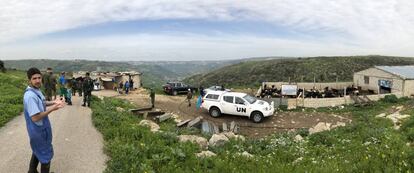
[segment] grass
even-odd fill
[[[400,130],[395,130],[390,120],[374,117],[378,114],[388,110],[393,106],[403,105],[408,108],[403,112],[414,115],[414,101],[406,98],[398,99],[396,103],[392,103],[382,100],[371,106],[360,108],[348,106],[343,109],[320,109],[316,110],[341,114],[345,113],[353,115],[353,123],[344,127],[337,128],[332,130],[310,135],[303,129],[297,132],[281,133],[272,135],[262,139],[249,139],[245,142],[233,140],[221,147],[213,147],[208,149],[218,155],[214,157],[202,159],[195,157],[195,153],[202,151],[197,145],[189,143],[179,143],[177,137],[181,134],[198,134],[202,136],[198,130],[185,130],[177,129],[173,121],[164,122],[160,124],[162,132],[151,133],[147,127],[138,126],[140,118],[128,112],[116,112],[116,107],[122,107],[126,109],[134,107],[125,101],[107,98],[101,101],[95,98],[93,106],[93,121],[98,130],[102,132],[105,140],[105,151],[111,158],[108,162],[108,166],[105,172],[412,172],[414,168],[414,148],[405,144],[413,141],[414,116],[404,122]],[[296,142],[293,137],[297,134],[304,135],[304,141]],[[245,150],[255,156],[250,158],[239,155]]]
[[[0,127],[4,126],[5,124],[13,118],[21,113],[23,109],[23,96],[24,90],[26,86],[25,73],[21,71],[14,71],[10,70],[5,73],[0,72]]]

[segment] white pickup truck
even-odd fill
[[[209,112],[212,117],[218,117],[222,114],[228,114],[232,115],[245,116],[250,118],[253,122],[258,123],[262,121],[266,117],[274,115],[274,103],[269,104],[267,101],[259,100],[254,97],[244,93],[223,91],[209,91],[204,97],[202,101],[201,107],[205,109]]]

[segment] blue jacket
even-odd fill
[[[54,154],[53,150],[52,141],[52,131],[50,122],[48,116],[45,117],[41,120],[37,122],[33,122],[31,118],[35,114],[46,111],[46,102],[44,97],[40,90],[28,87],[24,94],[24,114],[26,122],[26,125],[30,141],[30,145],[34,154],[43,165],[50,162]]]

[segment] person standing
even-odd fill
[[[65,98],[65,101],[69,104],[67,105],[72,105],[72,103],[70,99],[67,94],[68,94],[66,86],[67,82],[65,76],[65,72],[62,72],[60,78],[59,77],[60,91],[60,96]]]
[[[134,87],[134,83],[132,79],[130,79],[130,89],[131,91],[135,89],[132,87]]]
[[[51,101],[52,99],[52,91],[51,72],[52,69],[49,67],[48,66],[46,73],[42,75],[42,78],[43,86],[45,89],[46,99],[47,101]]]
[[[188,103],[188,107],[192,106],[191,105],[191,100],[193,96],[191,89],[188,89],[187,98]]]
[[[86,106],[86,103],[88,107],[90,107],[91,95],[92,89],[93,91],[94,84],[91,78],[90,77],[90,73],[88,72],[87,71],[86,76],[83,81],[83,102],[82,106]]]
[[[125,93],[128,94],[129,92],[130,85],[129,81],[126,81],[125,84]]]
[[[201,86],[199,88],[200,95],[203,97],[205,95],[204,88],[205,87]]]
[[[151,88],[150,93],[150,95],[152,107],[153,109],[155,106],[155,92],[153,88]]]
[[[122,94],[123,86],[124,86],[122,80],[119,84],[119,94]]]
[[[76,94],[77,86],[77,82],[74,76],[71,81],[72,87],[72,96],[75,96]]]
[[[26,88],[23,99],[24,109],[24,115],[29,138],[32,151],[32,153],[29,165],[28,173],[38,173],[37,168],[40,161],[41,167],[41,173],[48,173],[50,170],[50,166],[52,158],[54,153],[52,143],[52,131],[50,122],[48,117],[50,113],[64,107],[64,101],[59,99],[55,99],[54,101],[47,101],[42,93],[41,94],[40,88],[42,84],[42,76],[40,72],[37,68],[30,68],[27,72],[28,82],[29,80],[29,86]]]
[[[79,79],[78,77],[77,84],[77,85],[79,97],[82,97],[83,89],[82,91],[83,87],[83,84],[82,86],[83,82],[83,78],[81,76]]]

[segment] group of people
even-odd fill
[[[49,119],[49,114],[64,107],[66,105],[72,105],[71,97],[79,87],[83,89],[79,91],[80,97],[83,92],[83,102],[82,106],[90,106],[91,94],[94,84],[88,72],[85,77],[77,81],[72,78],[72,80],[67,80],[63,71],[58,79],[58,81],[51,68],[47,68],[46,74],[42,74],[38,68],[30,68],[27,72],[27,76],[29,85],[26,89],[23,97],[24,111],[24,116],[26,121],[26,125],[30,141],[30,145],[32,150],[32,153],[29,165],[29,173],[38,173],[37,168],[40,162],[41,166],[40,169],[42,173],[48,173],[50,170],[50,163],[54,153],[52,143],[52,131]],[[43,94],[41,90],[42,85],[43,85],[46,98]],[[57,96],[57,85],[59,88],[59,96]]]
[[[116,88],[118,92],[118,93],[122,94],[122,91],[125,91],[125,94],[128,94],[130,90],[132,90],[134,86],[134,82],[131,78],[128,82],[127,80],[124,84],[122,81],[118,84],[118,88]]]
[[[94,86],[94,82],[90,77],[90,73],[86,73],[85,77],[81,77],[77,79],[73,78],[68,80],[65,72],[61,72],[61,73],[57,81],[56,77],[53,73],[52,68],[47,68],[46,74],[42,74],[42,79],[47,101],[51,101],[53,96],[56,100],[57,90],[57,85],[59,89],[59,95],[65,99],[65,101],[68,105],[72,105],[72,101],[71,97],[76,95],[76,91],[78,90],[79,96],[83,96],[83,102],[82,106],[90,106],[91,94],[93,90]]]

